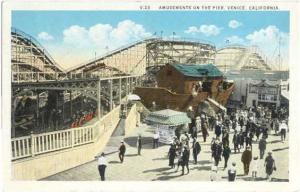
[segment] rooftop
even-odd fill
[[[171,66],[172,66],[181,73],[186,76],[193,77],[222,77],[223,75],[223,74],[215,65],[211,64],[171,64]]]
[[[182,112],[180,112],[168,109],[164,109],[166,110],[163,110],[152,112],[146,117],[146,121],[156,124],[175,125],[173,126],[185,124],[191,122],[186,113]]]

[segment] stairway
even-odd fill
[[[104,148],[104,153],[107,155],[112,154],[118,152],[118,149],[120,145],[121,141],[123,141],[125,133],[125,129],[124,127],[125,123],[125,119],[120,119],[120,120],[111,137],[106,145],[105,150]]]

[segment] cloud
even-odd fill
[[[76,46],[84,45],[87,39],[88,35],[88,31],[83,27],[77,25],[73,25],[63,31],[63,39],[64,43],[70,44],[73,45],[78,45]]]
[[[239,37],[239,36],[234,35],[226,38],[225,39],[225,43],[234,44],[244,44],[245,42],[245,40],[244,39]]]
[[[193,26],[190,26],[186,31],[185,29],[184,33],[191,34],[198,33],[199,32],[197,27]]]
[[[73,25],[63,30],[63,40],[62,44],[58,44],[51,46],[54,56],[59,59],[59,63],[63,63],[67,67],[69,67],[88,60],[94,58],[95,52],[98,56],[104,54],[109,50],[113,50],[129,43],[143,39],[153,35],[145,29],[143,25],[136,23],[131,20],[124,20],[119,22],[115,27],[109,24],[102,23],[98,23],[94,25],[89,27],[85,27],[77,25]],[[56,47],[60,47],[59,51]],[[72,54],[77,56],[71,56]]]
[[[272,58],[278,59],[279,42],[280,40],[280,45],[282,64],[287,66],[288,62],[289,41],[289,34],[284,32],[280,31],[277,26],[273,25],[270,25],[265,28],[260,29],[253,32],[247,35],[246,38],[249,42],[250,45],[254,45],[258,46],[261,50],[263,50],[266,55],[271,59]],[[272,61],[275,62],[279,62],[277,61]]]
[[[118,23],[118,26],[111,31],[110,35],[112,40],[116,40],[119,42],[128,42],[131,40],[136,40],[148,37],[152,36],[151,35],[151,33],[145,31],[144,27],[142,25],[134,23],[133,21],[129,20],[125,20],[123,21]]]
[[[40,40],[49,41],[54,39],[55,38],[46,32],[40,32],[38,35],[38,39]]]
[[[243,25],[242,24],[242,23],[236,20],[230,20],[228,24],[229,27],[235,29]]]
[[[198,28],[194,26],[189,27],[188,29],[184,31],[185,33],[190,34],[201,33],[205,35],[206,36],[215,36],[219,34],[221,30],[221,28],[220,28],[215,25],[204,25],[206,24],[202,25]]]
[[[76,25],[71,26],[63,31],[64,39],[64,43],[72,45],[85,46],[100,48],[106,47],[108,45],[111,47],[121,46],[123,44],[138,40],[152,36],[151,33],[147,32],[142,25],[136,23],[130,20],[125,20],[118,23],[118,25],[114,28],[109,24],[104,24],[100,23],[95,25],[88,28],[83,27]]]

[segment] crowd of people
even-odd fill
[[[168,165],[177,171],[181,168],[181,175],[190,173],[189,164],[192,155],[194,165],[198,163],[201,147],[199,135],[203,137],[203,143],[207,143],[207,139],[212,133],[210,142],[211,156],[211,172],[210,177],[211,181],[218,180],[218,170],[223,166],[223,170],[227,170],[228,181],[235,181],[237,173],[236,165],[241,164],[243,167],[243,175],[249,175],[251,169],[251,177],[255,180],[258,174],[262,175],[261,170],[258,169],[259,162],[263,160],[266,178],[271,181],[273,172],[277,169],[274,158],[270,150],[265,156],[269,135],[273,132],[275,136],[280,136],[282,142],[284,142],[288,131],[288,110],[284,108],[280,108],[276,110],[261,106],[236,110],[226,114],[223,111],[212,116],[202,113],[195,117],[190,125],[188,130],[181,132],[177,132],[168,150]],[[124,160],[126,147],[122,141],[119,150],[119,156],[121,164]],[[142,142],[142,135],[137,136],[137,153],[141,156]],[[158,148],[159,135],[156,131],[153,136],[153,149]],[[240,156],[240,162],[231,161],[230,166],[228,162],[233,153]],[[253,143],[258,144],[259,155],[253,153]],[[225,164],[220,166],[222,159]]]
[[[224,158],[224,170],[228,168],[228,181],[235,181],[236,171],[236,164],[239,162],[233,162],[229,168],[228,165],[228,161],[230,158],[231,153],[241,153],[241,162],[244,168],[244,175],[248,175],[251,163],[252,176],[254,180],[257,177],[258,161],[264,158],[265,164],[265,172],[268,179],[270,180],[273,172],[276,168],[274,159],[271,151],[269,151],[267,157],[264,157],[267,146],[267,140],[271,131],[275,132],[275,135],[281,135],[281,141],[284,142],[288,128],[288,110],[284,108],[280,108],[276,110],[261,106],[241,110],[237,110],[227,114],[223,112],[219,113],[214,116],[209,116],[204,113],[192,120],[191,126],[189,127],[189,131],[177,136],[174,140],[169,149],[169,166],[174,169],[175,165],[174,160],[178,158],[177,169],[181,166],[182,168],[182,176],[187,168],[187,173],[189,173],[190,148],[192,152],[195,165],[197,162],[197,157],[201,151],[201,146],[199,140],[197,137],[199,132],[202,132],[203,141],[205,144],[210,131],[214,133],[210,144],[211,146],[211,159],[212,163],[211,174],[211,180],[214,180],[218,170],[219,162]],[[259,157],[252,154],[252,143],[254,142],[258,143]],[[232,140],[229,139],[229,134],[233,132]]]

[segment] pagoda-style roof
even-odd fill
[[[200,78],[207,77],[222,77],[223,75],[223,74],[215,65],[211,64],[171,64],[174,68],[185,76],[192,77],[196,77]]]
[[[146,121],[147,121],[152,124],[160,124],[174,126],[186,124],[191,122],[190,118],[188,118],[187,114],[183,112],[180,112],[168,109],[164,109],[166,110],[163,110],[152,112],[146,117]]]

